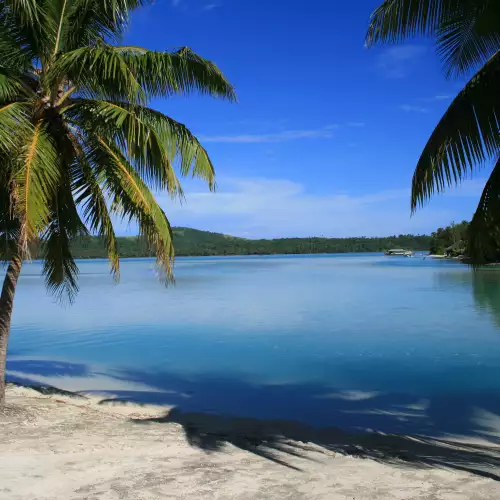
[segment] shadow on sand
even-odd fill
[[[189,444],[209,452],[216,452],[229,444],[289,467],[300,468],[292,457],[308,459],[322,455],[309,452],[333,452],[415,467],[450,468],[500,480],[500,396],[494,393],[453,396],[435,394],[425,398],[416,398],[412,395],[338,390],[316,384],[253,384],[243,380],[206,375],[183,377],[165,372],[116,371],[107,373],[97,373],[85,365],[46,360],[10,359],[8,363],[9,380],[27,385],[40,385],[40,376],[49,384],[67,389],[72,376],[80,379],[105,376],[124,389],[108,391],[99,404],[116,404],[117,400],[167,405],[171,408],[161,418],[135,419],[137,425],[172,423],[181,424]],[[133,384],[142,386],[145,390],[128,390]],[[456,435],[469,442],[457,442]]]

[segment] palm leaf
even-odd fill
[[[61,302],[66,299],[72,303],[78,291],[78,268],[71,252],[71,243],[76,237],[88,234],[86,229],[77,211],[69,184],[69,176],[65,176],[65,182],[61,183],[58,192],[52,199],[50,205],[50,214],[48,223],[42,234],[41,252],[43,259],[43,272],[47,289]]]
[[[80,96],[97,97],[101,99],[122,100],[140,103],[145,102],[146,96],[140,84],[121,54],[102,44],[94,47],[82,47],[63,54],[52,64],[45,76],[50,87],[64,80],[70,81],[73,88]]]
[[[64,78],[70,80],[78,95],[86,97],[116,101],[126,101],[136,104],[144,104],[151,98],[196,92],[235,101],[235,91],[215,64],[202,58],[186,48],[173,52],[152,52],[129,47],[114,47],[103,44],[93,47],[82,47],[61,55],[51,67],[46,78],[50,81],[56,82]]]
[[[181,186],[171,165],[178,163],[181,174],[185,176],[191,174],[208,182],[210,187],[214,188],[215,180],[214,168],[206,151],[185,126],[159,112],[146,107],[117,102],[82,100],[75,101],[64,113],[68,120],[81,128],[95,131],[120,145],[123,153],[129,157],[146,183],[154,188],[161,189],[167,188],[171,195],[182,194]]]
[[[419,35],[434,35],[441,25],[453,16],[461,0],[386,0],[372,13],[365,42],[367,46],[379,43],[398,43],[407,38]]]
[[[473,265],[478,266],[498,260],[498,250],[500,247],[500,158],[499,158],[485,186],[478,206],[469,227],[467,253]]]
[[[167,96],[173,94],[186,94],[194,91],[203,94],[235,101],[236,97],[234,89],[215,64],[201,57],[186,46],[174,52],[163,52],[147,51],[142,53],[136,48],[134,52],[130,49],[123,53],[124,58],[142,86],[150,96]],[[120,50],[119,46],[114,50]]]
[[[152,3],[154,0],[73,0],[67,13],[67,21],[66,28],[63,33],[65,47],[69,50],[85,45],[89,45],[98,40],[109,40],[116,41],[122,36],[129,23],[130,12],[139,7]]]
[[[2,0],[2,10],[5,10],[9,15],[14,16],[23,24],[32,26],[40,21],[40,12],[43,7],[44,0]]]
[[[89,159],[94,168],[100,168],[102,172],[106,191],[111,195],[113,211],[125,219],[138,221],[140,233],[146,240],[156,255],[158,269],[161,273],[159,277],[168,282],[173,280],[172,268],[174,257],[174,251],[171,227],[163,211],[159,206],[148,188],[131,165],[116,147],[100,138],[93,146]]]
[[[481,65],[495,53],[500,47],[500,3],[491,1],[479,0],[458,2],[459,9],[449,19],[442,23],[437,32],[438,53],[443,60],[446,76],[459,76],[467,73]]]
[[[32,62],[37,56],[36,52],[30,46],[19,27],[6,21],[0,14],[0,66],[21,73],[27,70],[32,66]]]
[[[64,41],[64,35],[69,27],[67,18],[71,3],[71,0],[50,0],[47,5],[47,26],[50,26],[51,30],[51,38],[53,44],[51,48],[52,56],[60,52],[65,50]]]
[[[441,192],[447,186],[458,183],[466,177],[476,166],[480,166],[490,159],[496,157],[500,147],[499,123],[500,103],[500,51],[494,55],[470,81],[454,100],[442,118],[429,139],[419,160],[413,177],[412,190],[412,210],[419,204],[423,204],[435,191]]]
[[[481,64],[498,49],[500,42],[500,4],[495,0],[387,0],[372,14],[365,44],[370,46],[376,43],[397,43],[419,35],[437,37],[438,54],[442,57],[445,71],[448,76],[456,76],[466,73]]]
[[[107,202],[104,195],[101,182],[82,152],[77,162],[74,167],[74,176],[73,189],[76,198],[76,202],[91,233],[96,234],[102,237],[106,245],[108,257],[111,267],[111,271],[115,280],[119,280],[119,258],[116,238],[111,217],[108,209]]]
[[[20,101],[35,97],[35,94],[26,81],[13,75],[7,70],[1,67],[0,68],[0,104],[6,104],[11,103],[14,101]]]
[[[35,58],[44,59],[48,52],[47,40],[51,30],[47,23],[46,12],[46,5],[51,3],[51,0],[2,0],[0,7],[0,23],[3,32],[2,37],[9,36],[18,42],[18,47],[22,47],[25,53],[30,54]]]
[[[32,135],[33,129],[30,117],[31,106],[27,103],[21,102],[11,102],[7,104],[0,105],[0,152],[9,153],[15,157],[18,148],[24,143],[29,140]],[[10,80],[4,83],[3,90],[8,94],[14,90],[12,86],[14,82]]]
[[[15,200],[15,206],[16,212],[22,224],[22,237],[21,246],[27,252],[27,244],[36,238],[47,224],[50,217],[50,199],[57,190],[60,173],[57,158],[57,151],[50,137],[46,132],[45,125],[40,121],[35,127],[29,139],[24,145],[17,163],[15,174],[16,191]]]

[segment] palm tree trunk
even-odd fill
[[[14,299],[14,295],[19,275],[20,275],[22,264],[22,260],[18,255],[14,255],[8,267],[4,281],[0,298],[0,407],[4,405],[5,401],[5,382],[6,362],[8,339],[9,338]]]

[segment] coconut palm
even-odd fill
[[[141,235],[156,254],[157,264],[166,280],[171,279],[174,250],[169,222],[150,190],[165,190],[173,196],[183,195],[177,174],[198,176],[214,187],[214,168],[205,150],[185,126],[147,106],[151,99],[195,92],[234,101],[234,90],[215,65],[185,48],[158,53],[138,47],[116,45],[127,26],[131,10],[150,2],[146,0],[1,0],[0,5],[0,258],[9,262],[0,299],[0,405],[4,400],[5,363],[15,288],[22,265],[34,243],[40,247],[43,260],[43,271],[48,289],[59,298],[72,300],[77,290],[78,269],[71,253],[71,241],[78,236],[91,233],[101,236],[107,249],[112,275],[119,278],[119,251],[113,227],[114,216],[136,221]]]
[[[366,41],[368,46],[378,43],[397,43],[414,36],[431,36],[436,40],[438,54],[442,58],[444,71],[448,77],[463,76],[477,71],[453,101],[431,135],[420,157],[413,176],[411,206],[413,211],[428,200],[434,194],[453,184],[458,184],[479,167],[493,163],[494,167],[485,187],[470,226],[468,253],[474,266],[496,257],[500,244],[500,2],[496,0],[385,0],[372,15]]]

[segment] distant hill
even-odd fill
[[[357,252],[378,252],[393,248],[400,248],[425,251],[429,249],[431,236],[424,236],[404,235],[375,238],[354,237],[350,238],[289,238],[266,240],[267,239],[254,240],[235,237],[222,234],[182,227],[173,227],[176,256],[252,255],[280,254],[340,253]],[[102,241],[96,237],[87,237],[74,242],[73,247],[73,253],[76,258],[100,258],[106,256]],[[119,237],[118,242],[120,257],[142,257],[151,255],[144,241],[136,237]],[[36,249],[32,254],[37,255]]]

